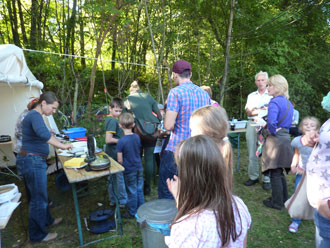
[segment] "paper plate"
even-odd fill
[[[57,154],[60,156],[71,157],[73,156],[73,154],[66,151],[63,151]]]
[[[85,148],[86,147],[87,149],[87,142],[85,141],[79,141],[77,142],[73,142],[72,144],[74,148]]]

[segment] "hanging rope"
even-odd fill
[[[96,58],[92,57],[84,56],[80,56],[76,55],[59,53],[51,52],[36,50],[29,49],[25,48],[21,48],[22,50],[32,52],[48,54],[52,54],[54,55],[71,57],[76,58],[82,58],[86,59],[97,60]],[[168,67],[156,66],[145,64],[135,63],[122,61],[103,59],[99,58],[99,60],[101,60],[105,62],[113,62],[123,64],[136,65],[138,66],[151,67],[163,69],[168,69]]]

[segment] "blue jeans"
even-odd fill
[[[168,178],[172,179],[174,175],[178,175],[177,168],[177,166],[174,159],[174,155],[172,151],[165,150],[162,155],[159,170],[158,194],[158,199],[174,199],[167,186],[166,181]]]
[[[41,241],[47,236],[48,232],[45,227],[52,224],[54,220],[51,216],[48,205],[47,178],[47,167],[46,160],[39,156],[28,154],[24,156],[18,155],[17,162],[17,166],[19,170],[22,174],[26,183],[27,190],[30,194],[31,198],[29,204],[29,212],[28,223],[29,239],[34,242]]]
[[[125,182],[123,172],[121,172],[114,175],[109,176],[112,177],[116,176],[117,182],[117,189],[119,204],[124,205],[128,204],[127,203],[127,194],[125,186]],[[117,202],[115,200],[114,194],[116,193],[113,190],[112,180],[109,178],[111,181],[110,181],[108,189],[110,201],[113,203]]]
[[[128,198],[127,205],[128,211],[130,215],[134,216],[137,212],[138,207],[142,205],[144,203],[143,184],[143,170],[142,168],[134,172],[125,172],[124,175],[125,182]]]
[[[330,218],[327,218],[323,216],[316,210],[315,209],[314,216],[314,223],[316,228],[315,235],[315,240],[316,248],[329,248],[330,246]]]
[[[296,174],[295,183],[294,190],[296,191],[297,188],[302,178],[302,175],[298,174]],[[292,221],[298,224],[298,226],[301,222],[301,219],[298,219],[292,218]]]

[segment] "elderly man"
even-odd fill
[[[177,166],[174,160],[174,152],[177,145],[183,140],[187,139],[190,135],[189,124],[189,120],[193,111],[196,109],[206,105],[211,105],[211,101],[208,93],[199,87],[192,83],[190,79],[192,75],[191,66],[186,60],[177,60],[172,67],[173,79],[179,85],[170,90],[167,100],[167,109],[164,122],[164,126],[166,130],[171,132],[169,142],[165,150],[162,155],[159,171],[158,195],[159,199],[165,198],[169,199],[173,199],[172,195],[169,191],[167,187],[166,181],[168,178],[172,179],[174,175],[177,175]]]
[[[247,186],[251,186],[259,182],[259,166],[258,159],[256,155],[256,151],[257,147],[256,144],[257,140],[256,125],[255,118],[267,116],[268,103],[272,97],[268,95],[267,87],[268,73],[261,71],[255,75],[255,82],[258,90],[249,94],[245,108],[247,115],[250,119],[247,125],[246,138],[249,157],[249,161],[248,174],[249,178],[244,184]],[[266,191],[271,189],[269,176],[264,175],[263,180],[263,187]]]

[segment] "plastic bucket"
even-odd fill
[[[160,248],[167,247],[164,240],[164,236],[170,234],[169,226],[172,222],[177,214],[177,210],[176,205],[174,200],[164,199],[160,199],[145,203],[138,208],[137,215],[137,221],[140,225],[141,230],[142,234],[143,246],[145,248],[153,248],[155,247]]]

